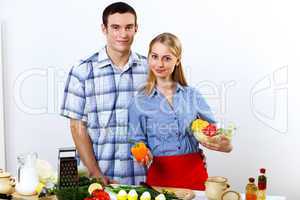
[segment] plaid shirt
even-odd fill
[[[141,86],[145,84],[148,70],[146,58],[138,54],[132,52],[129,59],[127,68],[119,74],[119,79],[115,78],[117,70],[114,70],[112,63],[106,52],[105,46],[100,51],[89,58],[80,62],[79,65],[73,66],[67,78],[61,110],[61,115],[70,118],[80,120],[86,122],[89,135],[92,141],[94,153],[102,172],[107,176],[123,184],[137,184],[145,179],[145,169],[133,161],[130,152],[130,145],[128,139],[128,106],[133,96]]]

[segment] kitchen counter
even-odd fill
[[[203,191],[194,191],[196,196],[195,196],[194,200],[207,200]],[[281,196],[267,196],[267,199],[265,200],[286,200],[286,198]],[[13,199],[17,200],[36,200],[39,198],[35,197],[23,197],[19,198],[20,197],[16,198]],[[42,200],[56,200],[56,198],[54,197],[50,197],[46,198],[42,198]],[[244,200],[244,194],[242,194],[243,200]]]
[[[194,200],[207,200],[207,197],[206,199],[204,191],[194,191],[195,195]],[[37,196],[17,196],[19,195],[15,196],[14,200],[38,200]],[[266,200],[286,200],[286,197],[280,196],[272,196],[268,195]],[[55,196],[52,197],[42,198],[40,199],[42,200],[57,200]],[[243,194],[241,194],[243,200],[244,200],[245,195]],[[116,198],[115,196],[110,199],[115,200]]]
[[[194,200],[207,200],[203,191],[194,191],[196,196],[195,196]],[[266,199],[267,200],[286,200],[286,197],[278,196],[270,196],[268,195]],[[243,194],[241,194],[243,200],[245,199],[245,195]]]

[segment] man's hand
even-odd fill
[[[213,141],[208,143],[206,142],[200,142],[200,144],[209,149],[222,152],[227,152],[227,153],[231,151],[233,147],[232,148],[231,141],[231,140],[226,137],[227,136],[221,135],[219,139],[213,140],[211,140]]]
[[[113,179],[109,179],[108,177],[104,177],[107,179],[108,184],[121,184],[119,182]]]
[[[110,177],[104,176],[102,176],[100,177],[104,185],[113,184],[119,184],[119,182],[115,180],[108,178]]]

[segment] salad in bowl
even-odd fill
[[[233,134],[236,129],[234,125],[233,124],[229,124],[227,128],[217,128],[219,127],[215,124],[210,123],[202,119],[197,119],[193,121],[191,125],[191,130],[193,133],[195,137],[199,142],[208,143],[213,143],[220,139],[222,135],[226,137],[230,140],[231,140]]]

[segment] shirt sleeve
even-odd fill
[[[143,142],[147,145],[146,125],[146,121],[145,117],[139,109],[137,105],[138,102],[137,97],[133,97],[133,98],[128,108],[128,117],[129,115],[128,122],[128,135],[129,141],[132,145],[131,146],[138,142]]]
[[[74,119],[81,120],[85,122],[87,121],[87,115],[85,109],[86,103],[85,88],[84,81],[80,79],[80,75],[75,72],[75,68],[73,66],[69,73],[67,79],[65,86],[63,99],[61,107],[60,115],[61,115],[68,118]]]
[[[194,93],[193,98],[195,102],[194,103],[195,106],[196,104],[196,108],[198,117],[204,120],[209,122],[210,123],[214,123],[218,122],[216,121],[214,116],[211,110],[211,109],[201,94],[196,90],[194,90]]]

